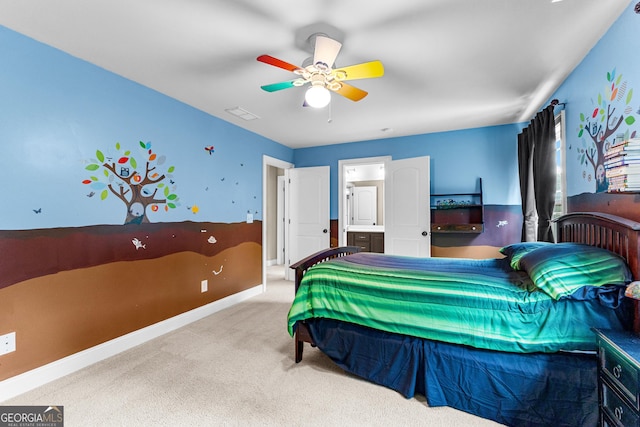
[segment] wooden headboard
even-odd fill
[[[635,280],[640,280],[640,223],[610,214],[590,212],[578,212],[565,215],[557,219],[557,242],[576,242],[607,249],[623,257],[627,262]]]
[[[557,219],[557,242],[575,242],[603,248],[611,251],[623,257],[627,262],[633,276],[634,280],[640,280],[640,223],[610,214],[589,212],[578,212],[565,215]],[[630,328],[636,335],[640,335],[640,305],[638,300],[630,299],[629,307],[631,311],[632,321]]]

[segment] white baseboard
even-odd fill
[[[266,265],[269,266],[277,265],[277,259],[273,259],[271,260],[267,260]]]
[[[0,382],[0,403],[7,400],[103,360],[191,323],[264,292],[264,288],[262,284],[246,290],[149,326],[55,361],[43,366],[7,379]]]

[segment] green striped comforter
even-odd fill
[[[322,263],[312,267],[306,273],[288,314],[288,332],[293,335],[296,322],[316,317],[331,318],[389,332],[501,351],[516,352],[553,352],[561,350],[595,350],[595,342],[591,327],[621,329],[621,324],[613,309],[601,306],[597,299],[582,301],[566,298],[555,300],[534,286],[525,272],[511,270],[507,261],[498,259],[479,260],[442,258],[415,258],[366,253],[360,253]]]

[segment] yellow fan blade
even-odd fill
[[[383,65],[380,61],[377,60],[368,62],[336,69],[331,72],[335,76],[336,80],[342,81],[349,80],[380,77],[384,75],[384,69]]]
[[[365,91],[345,83],[340,83],[340,88],[333,91],[353,101],[358,101],[367,96],[368,92]]]

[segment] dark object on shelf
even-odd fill
[[[473,206],[473,202],[471,201],[460,201],[452,199],[447,199],[449,200],[444,199],[446,200],[438,200],[436,204],[436,209],[453,209],[463,207],[468,207]]]
[[[431,229],[432,233],[482,233],[484,230],[484,214],[483,195],[482,178],[479,178],[479,192],[461,193],[435,193],[430,195],[431,199]]]

